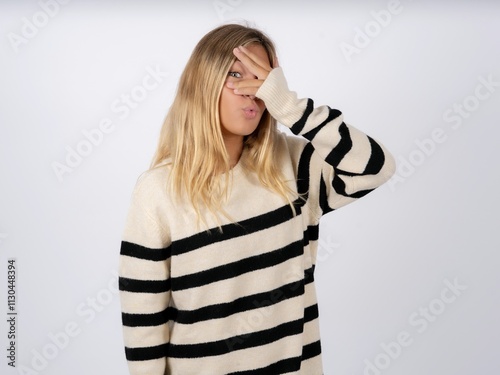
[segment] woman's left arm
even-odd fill
[[[312,99],[299,99],[296,93],[289,90],[282,69],[278,67],[272,69],[247,50],[241,48],[234,53],[247,67],[251,67],[258,79],[239,82],[238,92],[253,95],[263,100],[270,114],[285,126],[289,127],[294,134],[302,136],[308,140],[315,151],[327,164],[321,171],[323,195],[319,200],[323,200],[323,212],[338,208],[365,195],[384,183],[392,176],[395,170],[395,163],[394,159],[384,146],[354,127],[346,124],[340,111],[326,106],[315,107]]]

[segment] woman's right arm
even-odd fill
[[[139,180],[133,193],[131,204],[128,214],[120,252],[119,275],[119,281],[125,351],[131,375],[165,375],[167,366],[167,357],[169,341],[168,310],[170,299],[170,234],[155,213],[160,194],[154,189],[154,185],[145,175]]]

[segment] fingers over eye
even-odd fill
[[[256,88],[258,89],[263,84],[264,80],[254,79],[250,79],[248,80],[242,80],[237,82],[233,81],[228,81],[226,84],[227,87],[232,89],[239,90],[246,88]]]
[[[243,65],[247,67],[249,71],[260,79],[266,79],[268,74],[272,69],[268,61],[263,60],[261,57],[254,53],[244,46],[240,46],[233,50],[234,55],[239,59]]]
[[[255,96],[258,90],[258,88],[254,87],[241,87],[243,88],[234,89],[234,93],[238,95],[251,96]]]

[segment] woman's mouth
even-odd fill
[[[257,115],[258,113],[257,108],[253,107],[248,107],[243,109],[244,115],[246,119],[254,119]]]

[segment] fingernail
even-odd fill
[[[235,53],[239,53],[242,51],[238,48],[240,47],[235,47],[237,48],[234,48],[233,52]]]
[[[227,87],[232,88],[234,88],[234,83],[230,81],[228,82],[227,83]]]

